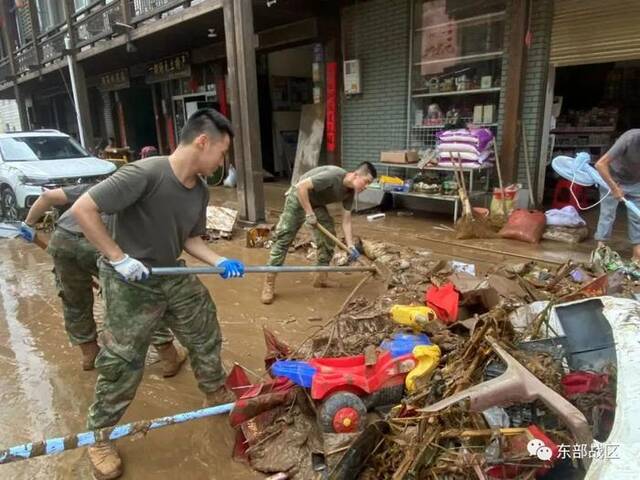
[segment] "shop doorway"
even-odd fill
[[[258,64],[258,84],[263,170],[277,177],[289,179],[292,173],[297,144],[302,105],[313,103],[313,45],[310,44],[267,53]]]
[[[544,204],[550,204],[558,178],[548,165],[551,159],[559,155],[575,156],[579,152],[584,151],[590,153],[592,162],[596,162],[613,144],[622,133],[631,128],[640,128],[640,60],[557,67],[550,70],[547,102],[547,111],[543,142],[544,149],[541,164],[544,168],[540,173],[540,178],[544,180]]]
[[[190,116],[198,110],[204,108],[212,108],[219,111],[220,107],[216,93],[196,93],[180,95],[176,95],[172,97],[175,126],[175,135],[176,145],[179,141],[179,136],[186,121]]]

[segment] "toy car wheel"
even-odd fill
[[[321,405],[318,413],[320,426],[323,432],[330,433],[350,433],[359,431],[364,429],[367,410],[365,405],[361,398],[354,394],[349,392],[339,392],[331,395]]]

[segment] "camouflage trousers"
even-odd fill
[[[124,282],[108,264],[100,263],[100,275],[107,311],[104,328],[101,337],[103,347],[96,360],[98,375],[95,391],[95,400],[89,411],[88,428],[94,429],[113,425],[118,422],[135,396],[137,388],[142,378],[146,355],[152,334],[162,321],[188,350],[192,368],[201,391],[212,392],[222,386],[225,380],[225,373],[221,362],[220,353],[222,340],[214,303],[207,289],[195,275],[152,278],[142,282]]]
[[[306,214],[299,201],[295,192],[291,192],[286,195],[284,207],[275,230],[274,239],[269,258],[268,265],[275,266],[283,265],[288,251],[296,236],[299,230],[305,221]],[[315,242],[318,248],[317,257],[317,265],[329,265],[334,253],[334,243],[314,227],[313,232]],[[325,206],[314,207],[314,212],[319,223],[335,235],[335,229],[333,220]]]
[[[76,235],[59,228],[52,234],[48,247],[48,252],[52,257],[54,265],[54,273],[58,294],[62,300],[65,329],[70,340],[75,345],[90,342],[96,340],[96,323],[94,317],[93,307],[94,303],[93,278],[98,276],[98,263],[99,252],[81,235]],[[158,345],[173,341],[173,334],[164,326],[155,332],[152,343]]]

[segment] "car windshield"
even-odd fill
[[[86,157],[90,156],[76,141],[69,137],[59,136],[26,136],[22,137],[10,137],[0,139],[0,151],[2,155],[2,159],[7,162],[11,162],[49,160],[59,160],[73,158]]]

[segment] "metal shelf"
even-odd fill
[[[551,130],[551,134],[564,134],[587,133],[608,133],[616,131],[614,126],[595,126],[593,127],[568,127],[555,129]]]
[[[459,91],[440,92],[426,93],[413,93],[411,97],[418,98],[434,97],[451,96],[463,95],[480,94],[489,93],[500,92],[501,88],[499,87],[490,87],[492,88],[480,89],[475,89]]]
[[[504,52],[502,51],[492,52],[456,57],[450,57],[446,58],[414,63],[414,67],[419,66],[430,65],[438,63],[447,62],[464,63],[466,62],[498,59],[502,57]]]
[[[604,148],[609,146],[609,144],[599,144],[577,145],[573,145],[575,144],[567,145],[561,145],[555,144],[554,146],[554,150],[558,149],[567,148],[575,148],[573,149],[582,148]]]
[[[494,20],[499,20],[504,19],[506,11],[497,12],[488,14],[484,14],[460,20],[456,20],[427,26],[428,27],[416,28],[415,27],[414,32],[422,32],[427,31],[433,29],[440,28],[448,26],[454,26],[458,27],[463,26],[474,25],[478,23],[482,23]]]
[[[374,166],[378,167],[397,168],[409,169],[413,170],[432,171],[458,171],[458,167],[448,166],[428,166],[421,168],[416,164],[398,164],[379,162],[372,162]],[[491,163],[485,163],[477,167],[470,167],[463,165],[460,166],[464,172],[474,172],[492,169],[494,165]]]
[[[406,196],[413,197],[446,201],[455,202],[459,201],[459,195],[430,194],[418,192],[404,192],[388,191],[387,193],[394,195]],[[469,192],[468,195],[469,198],[473,198],[483,196],[488,194],[488,192]]]
[[[417,129],[441,129],[445,127],[445,125],[414,125],[410,128]],[[499,123],[482,123],[474,124],[471,122],[467,122],[475,127],[497,127]]]

